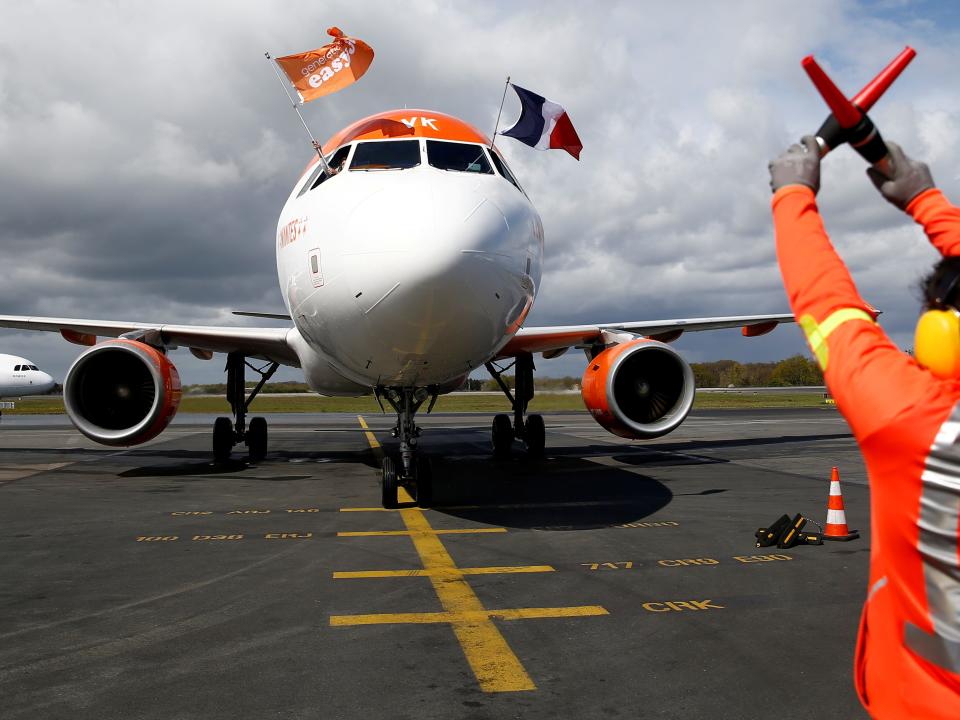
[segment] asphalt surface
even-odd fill
[[[255,467],[237,458],[224,468],[209,463],[210,419],[184,415],[155,442],[126,451],[93,446],[59,418],[3,418],[0,424],[0,718],[51,718],[668,718],[863,717],[852,686],[852,655],[868,575],[869,501],[863,464],[840,416],[824,410],[701,411],[668,437],[640,445],[609,436],[584,413],[547,414],[547,458],[528,462],[519,446],[512,461],[496,462],[488,457],[490,417],[482,415],[423,416],[421,447],[434,458],[435,508],[379,511],[379,456],[394,449],[386,416],[366,416],[370,437],[355,415],[271,416],[270,455]],[[782,514],[803,513],[824,522],[831,466],[840,468],[848,521],[864,539],[786,550],[754,548],[753,532]]]

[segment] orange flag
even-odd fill
[[[374,50],[361,40],[345,36],[339,28],[333,27],[326,30],[335,40],[320,48],[302,53],[276,58],[277,62],[298,92],[301,102],[305,103],[340,90],[353,83],[365,73],[374,58]]]

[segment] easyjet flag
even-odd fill
[[[320,48],[297,54],[276,58],[278,63],[298,92],[301,102],[305,103],[340,90],[353,83],[365,73],[374,58],[374,50],[361,40],[345,36],[339,28],[333,27],[326,31],[334,38],[333,42]]]

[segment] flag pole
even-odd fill
[[[491,152],[494,148],[495,140],[501,116],[507,90],[510,83],[510,76],[507,76],[501,101],[501,104],[499,109],[494,131],[491,140],[491,144],[490,146]]]
[[[323,167],[324,174],[331,177],[333,173],[326,160],[323,154],[321,145],[316,139],[306,123],[299,109],[299,104],[295,101],[290,93],[286,82],[281,75],[276,63],[271,56],[269,52],[264,53],[267,60],[270,61],[275,73],[300,121],[311,140],[312,145],[317,152],[318,156]]]

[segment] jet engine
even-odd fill
[[[667,434],[679,426],[691,409],[695,392],[693,372],[685,360],[669,346],[661,342],[645,339],[637,339],[609,347],[598,354],[587,366],[582,379],[582,395],[585,405],[598,423],[611,433],[630,439],[654,438]]]
[[[116,339],[97,344],[78,357],[69,370],[64,381],[64,404],[67,414],[80,432],[98,443],[116,446],[136,445],[154,438],[169,424],[177,410],[182,395],[179,375],[173,363],[161,352],[147,344],[125,339]]]

